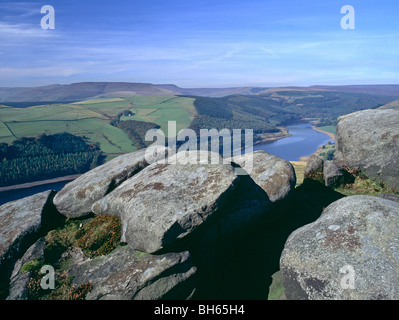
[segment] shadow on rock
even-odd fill
[[[306,180],[303,184],[291,192],[288,198],[277,204],[275,210],[279,218],[271,222],[269,215],[259,220],[253,225],[216,241],[207,244],[205,248],[190,248],[194,263],[198,268],[197,274],[199,279],[197,289],[193,299],[224,299],[233,300],[238,299],[243,300],[248,299],[255,300],[268,298],[268,289],[272,280],[271,275],[279,270],[279,260],[286,241],[291,232],[306,224],[313,222],[320,216],[324,208],[344,196],[318,182]]]

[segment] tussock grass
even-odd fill
[[[399,190],[395,190],[394,188],[388,188],[384,186],[384,184],[368,178],[360,177],[356,177],[354,183],[345,185],[335,189],[336,191],[341,193],[347,196],[358,195],[367,195],[376,196],[383,193],[399,194]]]

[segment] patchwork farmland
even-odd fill
[[[104,153],[110,155],[126,153],[136,150],[134,144],[124,131],[110,124],[111,120],[124,111],[132,111],[132,116],[121,116],[120,121],[132,120],[156,123],[168,135],[167,128],[168,121],[177,121],[177,131],[188,127],[195,115],[194,98],[171,96],[134,96],[134,97],[86,100],[67,104],[60,103],[34,106],[23,108],[18,108],[7,106],[0,106],[0,142],[10,143],[14,140],[21,137],[36,137],[42,133],[52,134],[65,132],[80,136],[86,136],[91,144],[98,144]]]

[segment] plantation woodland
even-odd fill
[[[84,173],[101,163],[101,151],[97,145],[88,144],[83,137],[79,137],[68,133],[60,133],[62,134],[49,135],[43,134],[35,138],[20,138],[16,140],[10,145],[6,143],[0,143],[0,186],[4,186],[9,185],[28,182],[61,176]]]

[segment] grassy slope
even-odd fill
[[[317,127],[320,129],[327,132],[333,133],[335,136],[336,132],[336,126],[332,125],[328,126],[323,126]]]
[[[291,161],[291,163],[294,167],[296,175],[297,180],[296,184],[297,186],[301,184],[302,184],[304,177],[304,170],[306,166],[306,162],[304,161]]]
[[[315,123],[335,125],[337,117],[360,110],[372,108],[376,108],[382,105],[394,101],[395,97],[382,96],[363,94],[332,92],[314,91],[310,90],[306,91],[302,91],[282,90],[264,93],[257,95],[233,95],[220,98],[197,97],[196,104],[197,110],[200,116],[192,122],[191,127],[195,129],[202,128],[226,128],[230,129],[237,128],[250,128],[254,130],[255,134],[255,138],[260,138],[257,134],[268,132],[277,132],[279,126],[297,121],[306,119]],[[325,129],[331,131],[333,126],[329,126]]]
[[[68,132],[79,135],[85,135],[93,142],[99,142],[103,151],[107,153],[122,153],[129,152],[134,150],[127,135],[119,129],[110,127],[107,122],[123,110],[130,110],[136,114],[132,117],[124,117],[120,120],[131,119],[141,121],[157,123],[167,136],[167,129],[168,121],[177,121],[177,131],[189,126],[195,115],[194,98],[188,97],[164,96],[134,96],[126,98],[119,98],[86,100],[70,104],[60,104],[37,106],[25,108],[0,107],[0,142],[10,143],[17,137],[28,136],[32,137],[44,133]],[[233,119],[210,118],[198,125],[202,127],[214,128],[218,127],[218,123],[224,128],[231,126],[235,128],[272,129],[277,130],[276,126],[287,121],[308,116],[315,118],[325,117],[332,118],[342,113],[349,112],[366,107],[375,106],[382,102],[392,101],[393,99],[386,97],[352,94],[344,94],[327,92],[297,91],[280,90],[261,96],[241,96],[237,95],[226,97],[220,100],[234,115]]]
[[[194,98],[165,96],[147,97],[134,96],[127,99],[134,105],[132,111],[136,114],[131,117],[124,117],[120,120],[124,120],[128,119],[155,123],[159,125],[167,137],[168,135],[168,121],[176,121],[177,125],[177,132],[189,126],[196,113],[194,105]]]
[[[285,295],[285,294],[280,271],[277,272],[272,275],[272,283],[270,286],[269,291],[268,300],[286,300]]]
[[[162,130],[167,134],[167,121],[176,121],[178,130],[188,127],[195,113],[193,98],[183,98],[171,96],[136,96],[129,98],[124,98],[87,100],[70,104],[63,104],[36,106],[27,108],[0,107],[0,142],[11,143],[15,138],[12,133],[17,137],[35,137],[43,133],[51,134],[63,132],[68,132],[76,135],[88,137],[91,143],[99,142],[104,153],[126,153],[136,150],[129,138],[122,130],[109,125],[109,121],[123,110],[130,110],[136,114],[132,117],[126,117],[126,119],[155,122],[160,125]]]

